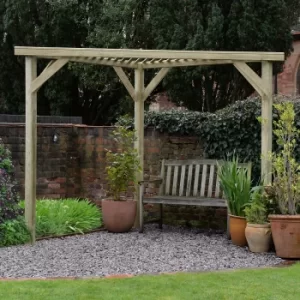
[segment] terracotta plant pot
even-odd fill
[[[269,223],[267,224],[255,224],[247,223],[247,226],[245,230],[246,239],[249,247],[249,251],[259,253],[264,252],[268,252],[270,247],[271,239],[271,227]]]
[[[235,245],[243,247],[247,245],[247,241],[245,235],[245,229],[247,224],[246,219],[245,217],[240,217],[232,215],[229,215],[229,220],[230,234],[232,242]]]
[[[270,215],[269,218],[271,225],[271,229],[274,243],[277,256],[283,258],[300,258],[300,215]]]
[[[131,200],[121,201],[116,201],[108,199],[104,199],[106,200],[102,200],[102,213],[104,225],[107,230],[111,232],[118,233],[127,232],[133,227],[136,215],[136,211],[137,209],[136,205],[136,201]]]

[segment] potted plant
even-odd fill
[[[247,243],[245,235],[246,221],[244,209],[246,204],[250,203],[251,179],[247,169],[242,167],[239,167],[238,158],[233,157],[232,161],[226,161],[218,164],[218,176],[220,183],[222,189],[228,204],[229,220],[229,229],[232,242],[236,245],[241,246],[246,246]]]
[[[246,216],[247,224],[245,231],[245,234],[250,251],[259,253],[262,252],[268,252],[270,247],[271,241],[271,231],[270,224],[268,221],[267,198],[264,191],[264,186],[260,185],[252,188],[251,193],[251,200],[249,204],[247,204],[244,211]]]
[[[272,154],[273,182],[271,187],[266,188],[267,194],[276,201],[280,214],[275,214],[269,216],[274,244],[277,256],[284,258],[300,258],[300,216],[299,212],[300,196],[300,163],[295,160],[295,149],[299,135],[299,131],[295,125],[295,117],[294,104],[290,102],[284,102],[279,104],[274,105],[279,115],[278,121],[274,121],[274,132],[279,150]]]
[[[106,154],[107,166],[106,168],[109,191],[111,198],[102,200],[102,207],[103,221],[106,229],[111,232],[126,232],[130,230],[134,223],[136,215],[136,201],[134,201],[132,197],[129,199],[127,193],[130,189],[134,194],[137,181],[137,174],[140,170],[140,164],[137,151],[132,147],[135,140],[135,132],[126,128],[125,126],[117,126],[112,135],[118,146],[118,152],[113,152],[108,150]]]

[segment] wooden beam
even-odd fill
[[[250,52],[228,51],[189,51],[167,50],[152,50],[120,49],[73,48],[43,47],[25,47],[15,46],[15,55],[34,56],[42,58],[53,57],[61,58],[72,57],[92,57],[133,58],[137,59],[140,58],[177,59],[199,59],[218,60],[251,61],[284,61],[284,52]]]
[[[272,165],[269,157],[272,151],[272,119],[273,115],[272,113],[273,99],[272,94],[273,96],[273,79],[272,62],[262,62],[262,79],[263,83],[266,93],[262,98],[262,120],[261,143],[261,177],[264,181],[264,185],[270,185],[272,182]]]
[[[36,158],[37,144],[37,92],[31,92],[31,86],[37,75],[37,62],[36,58],[26,57],[25,62],[25,66],[26,70],[25,73],[26,81],[25,79],[26,93],[26,128],[25,151],[25,220],[31,236],[31,242],[35,243],[36,203],[36,164],[37,156]]]
[[[34,79],[31,84],[31,92],[37,92],[40,87],[57,72],[70,60],[67,59],[58,59],[58,60],[50,62],[50,63],[37,78]]]
[[[162,68],[151,81],[146,88],[143,95],[143,101],[145,101],[151,93],[158,85],[166,75],[169,71],[169,68]]]
[[[262,79],[244,62],[235,62],[234,65],[237,69],[245,78],[253,87],[259,94],[262,97],[267,93]]]
[[[175,60],[167,62],[163,62],[153,61],[154,62],[147,61],[143,63],[143,69],[160,68],[183,67],[194,66],[201,66],[218,65],[231,64],[234,62],[231,60],[191,60],[181,59],[179,60]]]
[[[92,60],[87,58],[83,58],[70,58],[70,61],[77,63],[81,63],[97,65],[108,66],[114,66],[124,68],[131,68],[133,69],[138,67],[138,65],[133,63],[134,62],[130,61],[129,60],[124,58],[124,60],[113,61],[108,59],[102,58],[96,58]]]
[[[115,71],[119,77],[121,81],[124,85],[128,92],[132,98],[132,99],[136,101],[135,96],[136,98],[136,94],[135,90],[132,85],[127,76],[121,67],[113,67]]]
[[[135,70],[135,127],[136,135],[137,139],[135,143],[135,149],[137,150],[139,157],[141,167],[141,171],[137,175],[138,182],[143,180],[144,164],[144,102],[143,98],[144,90],[144,71],[141,67]],[[136,185],[136,191],[135,196],[137,203],[137,212],[135,224],[135,228],[140,228],[141,199],[138,190],[140,188],[139,185]]]

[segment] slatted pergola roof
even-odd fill
[[[122,49],[69,48],[43,47],[16,47],[15,49],[15,55],[25,56],[26,66],[26,155],[25,178],[25,217],[34,243],[35,239],[35,214],[36,192],[36,164],[37,128],[36,124],[37,114],[37,92],[42,85],[65,65],[69,62],[83,63],[113,67],[120,80],[125,86],[135,103],[135,126],[137,138],[135,146],[139,154],[142,170],[139,176],[139,180],[143,180],[144,144],[144,102],[165,76],[172,67],[181,67],[211,65],[233,64],[254,88],[262,98],[262,150],[261,171],[266,184],[271,182],[271,165],[267,155],[272,149],[272,95],[273,91],[272,78],[272,61],[284,61],[284,53],[278,52],[241,52],[209,51],[186,51],[164,50]],[[144,84],[144,72],[148,69],[160,69],[148,85]],[[41,74],[37,75],[37,59],[47,59],[51,61]],[[262,68],[261,77],[246,63],[261,62]],[[122,68],[131,68],[136,72],[133,85]],[[138,212],[140,205],[140,198],[137,194]],[[139,215],[138,213],[136,226],[139,226]]]

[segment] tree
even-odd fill
[[[258,7],[255,0],[191,0],[187,1],[175,0],[62,0],[3,0],[0,4],[0,35],[0,54],[3,58],[0,62],[0,108],[2,112],[13,113],[24,113],[24,59],[13,55],[13,45],[77,47],[125,48],[196,50],[282,51],[288,54],[291,49],[290,23],[295,19],[291,14],[295,0],[261,0]],[[38,114],[82,115],[85,124],[112,124],[118,115],[133,111],[133,102],[125,89],[118,79],[112,68],[70,63],[49,80],[39,92]],[[155,92],[166,90],[174,101],[196,110],[214,111],[238,99],[243,99],[254,91],[231,65],[211,67],[181,68],[172,70]],[[153,75],[154,71],[146,71],[146,83]],[[46,61],[41,61],[38,65],[39,72],[45,67]],[[132,70],[126,70],[130,78],[134,79]],[[259,73],[259,66],[253,66]],[[278,64],[276,71],[281,68]]]
[[[251,0],[213,1],[180,1],[173,6],[173,1],[169,1],[168,11],[176,6],[178,14],[164,23],[158,36],[152,38],[154,44],[160,45],[160,41],[164,41],[163,47],[171,49],[204,50],[269,51],[283,51],[288,55],[291,49],[291,37],[289,24],[287,18],[288,10],[284,0],[275,0],[271,1],[265,0],[260,1],[258,7],[256,1]],[[205,111],[213,111],[222,108],[238,99],[244,99],[252,93],[253,89],[240,74],[236,71],[232,65],[223,66],[202,67],[173,70],[165,79],[165,87],[173,100],[186,106],[191,109]],[[161,6],[163,11],[167,1],[156,1],[155,8]],[[253,68],[259,73],[260,65],[251,64]],[[276,73],[280,70],[281,64],[277,64],[275,69]],[[181,22],[176,21],[179,17]]]

